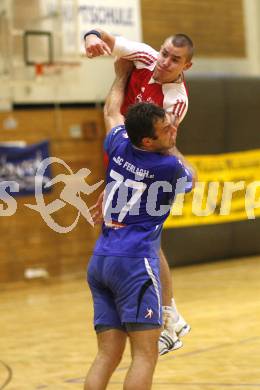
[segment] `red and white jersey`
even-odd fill
[[[153,73],[156,63],[158,55],[158,52],[148,45],[141,43],[128,40],[122,37],[116,37],[114,49],[112,54],[115,56],[124,58],[133,61],[135,65],[135,69],[133,71],[129,80],[123,104],[121,108],[121,114],[125,114],[129,105],[139,102],[144,101],[150,102],[158,105],[162,107],[168,112],[172,113],[179,118],[179,123],[182,121],[186,114],[188,107],[188,100],[187,91],[183,79],[179,81],[175,82],[161,84],[153,79]]]

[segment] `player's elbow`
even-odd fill
[[[112,104],[110,102],[106,102],[104,106],[104,117],[105,121],[108,121],[116,115],[116,107]]]
[[[104,107],[104,120],[107,133],[108,132],[114,127],[120,124],[123,124],[123,118],[119,112],[118,114],[118,109],[112,105],[108,104],[107,103]]]
[[[105,103],[104,108],[104,117],[107,118],[112,118],[117,116],[120,115],[120,105],[121,105],[119,101],[111,95],[111,97],[108,97]]]

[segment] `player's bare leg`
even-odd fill
[[[98,348],[98,353],[87,374],[85,383],[84,390],[102,390],[106,389],[109,380],[114,371],[120,362],[125,348],[126,341],[127,335],[125,332],[115,329],[111,329],[97,334]]]
[[[173,296],[173,288],[171,274],[169,266],[165,256],[161,248],[160,250],[160,277],[162,288],[163,316],[163,330],[159,339],[159,354],[162,355],[172,350],[178,349],[182,346],[182,342],[179,337],[183,336],[190,331],[190,327],[183,318],[178,312]]]
[[[132,362],[126,376],[123,389],[126,390],[150,390],[152,385],[152,381],[154,372],[158,357],[158,339],[160,332],[160,327],[159,329],[155,329],[129,332],[129,336],[131,349]]]
[[[171,306],[171,301],[173,294],[173,290],[172,279],[170,269],[166,258],[162,249],[160,247],[160,253],[159,251],[160,259],[160,278],[162,289],[162,301],[164,306]]]

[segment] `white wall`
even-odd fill
[[[14,90],[15,102],[20,103],[61,102],[61,103],[66,102],[99,102],[103,101],[113,80],[113,62],[112,58],[99,58],[91,60],[87,59],[83,59],[80,67],[62,67],[61,69],[62,73],[60,75],[44,76],[31,80],[31,82],[14,82]]]

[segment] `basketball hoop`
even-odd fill
[[[64,69],[71,69],[80,66],[81,62],[60,61],[59,62],[47,63],[49,64],[41,63],[36,63],[34,64],[35,72],[35,77],[37,78],[41,78],[44,76],[53,76],[60,75]]]
[[[43,64],[39,63],[36,63],[35,66],[35,76],[37,77],[41,77],[43,74]]]

